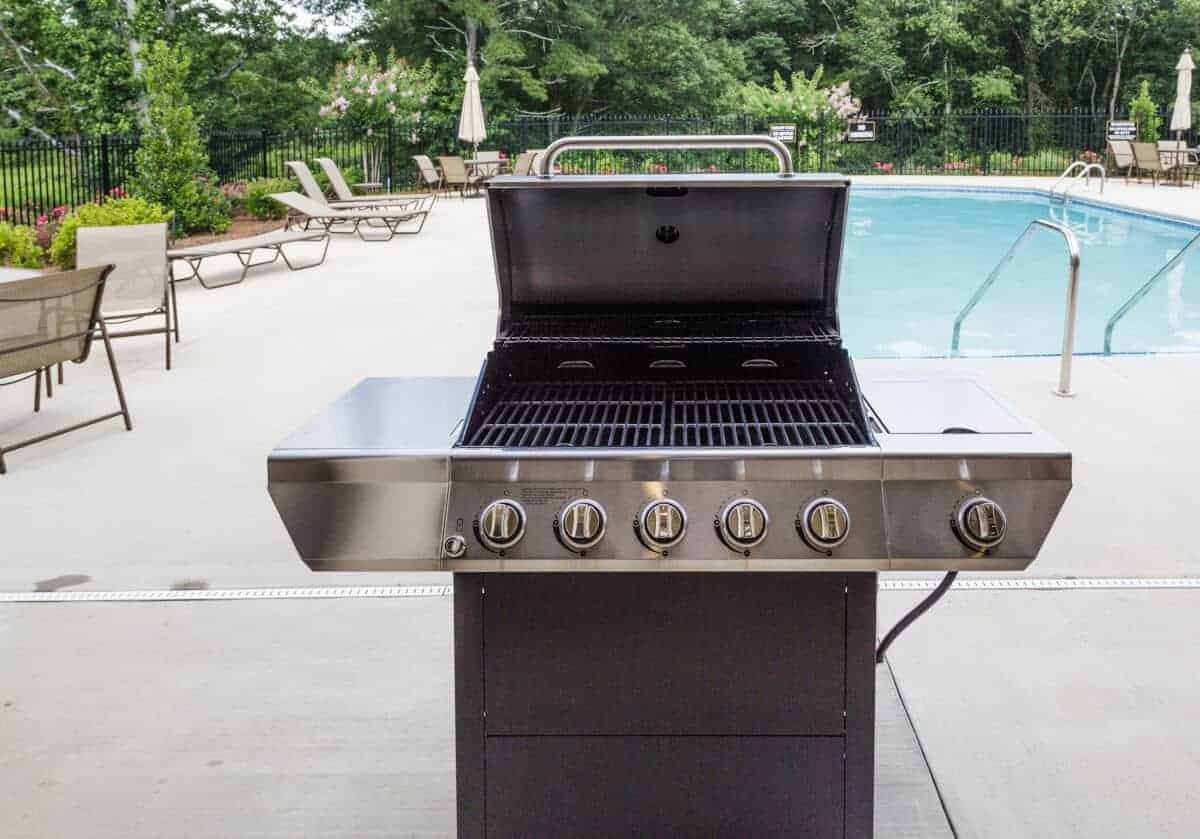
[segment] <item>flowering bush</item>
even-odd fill
[[[38,246],[43,249],[48,249],[59,224],[71,209],[65,205],[59,205],[44,213],[36,219],[33,228]]]
[[[26,268],[39,268],[43,260],[43,249],[37,244],[35,231],[25,226],[11,224],[5,221],[0,221],[0,265],[9,265]]]
[[[1100,155],[1094,151],[1090,150],[1085,150],[1079,153],[1078,159],[1083,162],[1088,163],[1097,163],[1100,159]]]
[[[85,204],[66,214],[58,225],[50,247],[51,260],[65,270],[73,268],[75,264],[77,231],[79,227],[126,225],[171,221],[172,212],[160,205],[138,198],[120,198],[98,203]]]
[[[392,117],[400,117],[409,120],[415,128],[422,120],[422,108],[428,101],[431,73],[428,66],[411,67],[402,59],[390,53],[385,67],[372,55],[363,56],[355,54],[346,63],[338,66],[323,96],[327,102],[318,110],[321,117],[366,126],[377,125]]]

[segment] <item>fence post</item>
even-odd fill
[[[522,114],[521,121],[521,141],[519,151],[520,153],[524,153],[529,147],[528,128],[528,116]]]
[[[102,197],[107,197],[112,189],[111,176],[109,146],[110,138],[109,134],[105,133],[100,136],[100,170],[101,192]]]
[[[395,118],[388,118],[387,124],[385,154],[386,158],[386,173],[384,177],[385,187],[385,191],[391,191],[393,185],[395,156],[395,137],[394,126]]]
[[[264,128],[261,132],[261,177],[266,178],[270,177],[268,158],[269,146],[269,130]]]

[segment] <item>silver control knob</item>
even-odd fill
[[[983,497],[976,497],[966,500],[959,506],[953,522],[956,535],[968,547],[977,551],[986,551],[996,547],[1004,540],[1007,530],[1007,519],[1000,505],[990,499]]]
[[[586,499],[576,499],[565,505],[561,511],[557,525],[558,537],[565,547],[573,551],[582,551],[597,545],[605,535],[606,525],[606,514],[602,506],[594,501]]]
[[[743,498],[729,502],[722,511],[718,520],[721,537],[729,548],[740,551],[748,549],[758,544],[765,538],[769,521],[767,511],[761,503],[753,499]]]
[[[679,503],[672,500],[664,499],[651,502],[644,507],[639,516],[637,530],[640,540],[651,550],[662,551],[679,543],[686,533],[687,517],[684,508]]]
[[[455,559],[460,558],[466,553],[467,543],[461,534],[452,534],[446,538],[443,544],[443,551],[448,558]]]
[[[820,497],[810,502],[804,509],[798,522],[801,536],[810,547],[817,551],[828,552],[842,544],[848,538],[851,523],[849,511],[843,503],[831,497]]]
[[[480,516],[478,526],[478,538],[483,545],[492,551],[503,551],[516,545],[524,536],[526,524],[525,511],[519,503],[511,500],[501,499],[489,503],[483,510]]]

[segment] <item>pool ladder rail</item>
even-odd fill
[[[1106,324],[1104,336],[1104,355],[1112,355],[1112,339],[1114,330],[1119,321],[1145,297],[1163,277],[1168,275],[1200,241],[1200,234],[1196,234],[1187,244],[1152,275],[1112,316]]]
[[[1022,232],[955,318],[951,346],[951,356],[958,356],[962,323],[977,305],[1032,234],[1043,228],[1056,232],[1064,238],[1068,253],[1068,269],[1066,309],[1058,386],[1053,391],[1057,396],[1067,397],[1075,395],[1071,390],[1071,376],[1078,297],[1080,265],[1080,250],[1077,237],[1069,227],[1043,219],[1034,219]]]
[[[1064,204],[1069,201],[1070,193],[1083,181],[1090,188],[1091,172],[1096,171],[1100,176],[1100,193],[1103,194],[1106,181],[1106,170],[1102,164],[1095,162],[1087,163],[1083,161],[1075,161],[1067,167],[1050,188],[1050,199],[1052,203],[1057,196]],[[1067,180],[1066,186],[1060,195],[1056,190]]]

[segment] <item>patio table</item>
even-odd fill
[[[1192,186],[1195,187],[1196,171],[1198,167],[1197,162],[1185,163],[1189,158],[1193,161],[1200,160],[1200,148],[1184,148],[1172,150],[1159,150],[1160,161],[1168,168],[1168,181],[1182,187],[1188,170],[1192,168]]]

